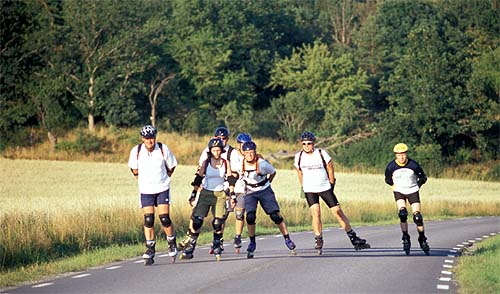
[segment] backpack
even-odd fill
[[[322,160],[323,166],[327,172],[328,175],[327,165],[326,162],[322,153],[322,149],[317,148],[319,149],[318,150]],[[298,163],[298,167],[301,172],[302,170],[300,165],[301,161],[301,158],[304,151],[302,150],[299,155]]]
[[[143,144],[142,143],[137,145],[137,161],[139,158],[139,154]],[[157,143],[160,150],[162,154],[163,159],[164,157],[164,152],[162,147],[162,143],[158,142],[155,143]],[[169,171],[169,169],[165,160],[164,161],[167,172]]]

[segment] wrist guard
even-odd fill
[[[196,174],[194,179],[192,183],[190,184],[194,187],[199,186],[202,184],[203,177],[197,174]]]
[[[237,196],[236,197],[235,192],[230,192],[230,196],[232,200],[236,200]]]
[[[190,196],[189,200],[191,201],[195,199],[196,197],[197,191],[195,190],[193,190]]]
[[[235,176],[231,175],[227,177],[227,181],[230,187],[231,186],[235,186],[235,184],[237,180],[237,178]]]

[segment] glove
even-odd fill
[[[234,201],[234,203],[237,203],[237,195],[236,197],[235,192],[230,192],[230,196],[232,201]]]
[[[195,190],[193,190],[190,196],[189,200],[189,204],[192,206],[193,201],[195,201],[197,193],[197,191]]]
[[[332,184],[331,182],[331,189],[333,193],[335,187],[336,181],[336,177],[333,182]]]

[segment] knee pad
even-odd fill
[[[242,210],[235,210],[235,216],[236,220],[243,221],[244,221],[244,211]]]
[[[407,222],[408,212],[406,208],[404,207],[400,209],[399,212],[398,216],[399,216],[401,223],[405,223]]]
[[[279,212],[278,210],[278,212],[274,212],[270,214],[270,217],[273,222],[278,225],[282,223],[283,222],[283,218]]]
[[[172,223],[170,218],[169,215],[170,214],[163,214],[159,215],[159,217],[160,220],[162,225],[166,228],[170,227]]]
[[[193,224],[193,228],[196,232],[197,231],[202,227],[203,223],[203,219],[204,219],[203,217],[193,216],[192,217]]]
[[[414,212],[413,219],[414,221],[417,226],[423,226],[423,216],[419,213],[421,212],[416,212],[415,214]]]
[[[249,225],[255,225],[256,221],[256,212],[254,211],[250,211],[252,212],[247,212],[246,217],[248,226]]]
[[[148,228],[153,228],[154,224],[154,214],[144,214],[144,226]]]
[[[222,218],[214,218],[212,223],[213,227],[216,232],[218,231],[222,231],[224,222],[224,219]]]

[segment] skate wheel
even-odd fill
[[[322,255],[322,250],[318,250],[317,253],[318,255]]]
[[[291,252],[291,255],[297,255],[297,254],[296,250],[291,250],[290,254]]]
[[[144,264],[147,266],[154,264],[154,259],[144,259]]]
[[[428,256],[430,255],[430,251],[424,251],[425,255]]]
[[[216,261],[219,262],[221,261],[221,255],[216,255]]]
[[[253,259],[254,258],[254,254],[252,253],[248,253],[247,255],[247,259]]]
[[[410,255],[410,251],[408,250],[409,251],[405,251],[406,256],[407,255]]]

